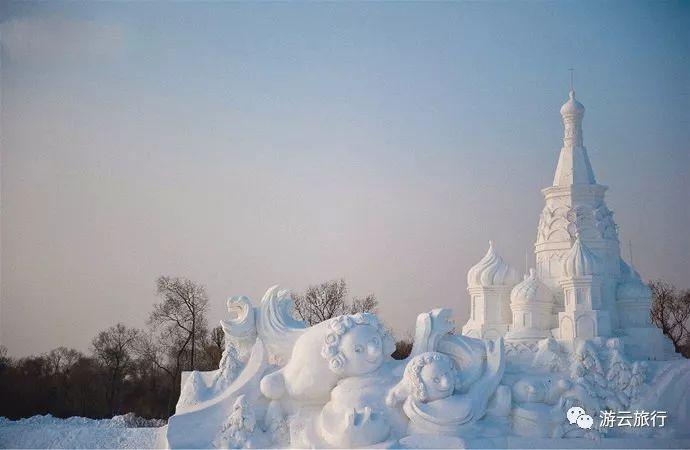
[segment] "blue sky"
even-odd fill
[[[452,307],[459,326],[468,317],[465,271],[483,255],[490,237],[506,260],[523,271],[526,250],[531,252],[543,199],[539,190],[551,183],[563,132],[558,111],[567,96],[570,67],[574,67],[577,96],[587,106],[583,134],[598,182],[609,185],[608,205],[615,213],[624,246],[632,239],[636,266],[646,278],[661,277],[688,288],[690,253],[687,170],[690,166],[690,8],[687,2],[211,3],[119,3],[6,2],[2,7],[2,339],[12,354],[45,351],[61,344],[85,349],[95,332],[120,320],[141,327],[155,298],[153,280],[160,274],[185,275],[206,285],[212,300],[211,322],[222,318],[224,298],[242,293],[257,299],[274,282],[299,290],[325,279],[345,277],[354,295],[377,294],[383,318],[401,335],[412,329],[416,314],[437,306]]]

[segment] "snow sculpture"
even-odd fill
[[[305,324],[293,318],[292,310],[294,305],[289,290],[281,290],[277,285],[270,288],[265,294],[261,301],[261,307],[256,326],[258,334],[262,339],[268,351],[270,363],[275,363],[279,365],[284,365],[290,357],[296,341],[305,331]]]
[[[412,358],[405,368],[403,380],[389,392],[386,402],[389,406],[394,406],[409,398],[421,403],[425,403],[448,397],[454,392],[457,375],[452,359],[447,355],[436,352],[426,352]]]
[[[226,304],[228,312],[231,317],[227,320],[221,320],[220,324],[224,332],[225,338],[225,351],[222,357],[226,356],[228,348],[234,348],[237,355],[242,361],[246,361],[249,356],[249,352],[256,338],[256,331],[254,310],[248,297],[243,296],[229,298]],[[221,360],[221,368],[225,365]]]
[[[609,349],[609,366],[606,375],[609,388],[617,397],[619,403],[625,408],[629,407],[630,399],[626,392],[630,384],[632,377],[632,369],[627,359],[622,353],[623,345],[620,339],[615,338],[608,340],[606,344]]]
[[[262,440],[255,437],[256,420],[253,412],[249,406],[244,395],[240,395],[234,403],[232,412],[227,419],[218,435],[214,441],[215,447],[223,449],[256,448],[263,444]]]
[[[537,351],[532,362],[532,366],[536,368],[543,368],[551,372],[560,372],[566,370],[569,365],[566,356],[558,342],[553,338],[547,338],[538,342],[537,347]]]
[[[390,386],[392,381],[388,376],[368,375],[363,377],[351,377],[343,380],[333,389],[330,400],[323,408],[318,416],[316,428],[328,445],[339,448],[346,448],[370,446],[383,442],[389,437],[391,430],[389,415],[383,397],[386,391]]]
[[[264,295],[258,308],[253,307],[249,298],[245,296],[231,297],[227,302],[227,308],[230,315],[229,319],[220,321],[225,334],[226,343],[230,343],[237,350],[240,361],[246,361],[250,351],[257,337],[261,338],[265,345],[269,355],[269,362],[280,365],[284,365],[290,355],[295,342],[305,329],[304,323],[294,319],[292,313],[293,303],[289,290],[280,289],[278,284],[269,288]]]
[[[205,386],[199,371],[192,371],[183,385],[178,402],[178,407],[188,407],[196,404],[203,400]]]
[[[622,432],[604,434],[597,419],[585,430],[565,419],[570,407],[579,407],[596,419],[599,410],[649,407],[654,397],[645,383],[647,366],[641,361],[629,362],[621,338],[578,340],[573,350],[551,337],[539,341],[534,359],[526,359],[521,354],[508,358],[502,338],[492,341],[454,334],[450,310],[438,309],[418,315],[412,354],[406,361],[392,361],[393,341],[374,314],[343,315],[308,328],[287,320],[289,297],[286,292],[272,287],[258,309],[245,300],[241,311],[254,311],[254,323],[270,324],[257,330],[247,362],[239,365],[240,372],[223,388],[219,388],[223,367],[234,367],[234,347],[228,347],[221,369],[208,373],[195,372],[186,376],[176,415],[170,418],[167,435],[171,448],[207,447],[234,448],[264,447],[337,448],[437,445],[475,446],[487,438],[498,439],[507,436],[552,439],[548,445],[559,447],[557,439],[601,439],[622,436]],[[682,418],[690,409],[669,400],[690,371],[690,367],[672,365],[660,375],[660,397]],[[288,342],[296,336],[293,347],[277,345],[283,334]],[[672,434],[684,433],[684,428],[676,426]],[[680,390],[680,399],[689,398],[687,392]],[[262,314],[272,315],[272,320],[264,320]],[[268,365],[271,356],[276,364]],[[434,435],[433,442],[424,437]]]
[[[578,339],[591,339],[598,336],[609,336],[612,330],[610,313],[605,309],[604,301],[601,297],[602,287],[600,276],[600,262],[598,257],[583,243],[578,234],[571,250],[566,254],[563,264],[563,272],[565,276],[560,282],[564,293],[565,311],[558,313],[560,339],[572,342]]]
[[[340,316],[318,324],[310,328],[296,340],[292,356],[284,367],[265,377],[261,382],[261,392],[270,399],[277,400],[286,395],[296,401],[326,401],[331,391],[339,380],[349,376],[359,376],[372,372],[380,367],[385,357],[390,355],[394,349],[394,342],[375,316],[367,313]]]
[[[238,375],[241,369],[241,365],[238,354],[231,340],[227,339],[228,336],[226,332],[225,348],[219,363],[219,372],[214,384],[214,389],[216,393],[219,393],[226,389]]]
[[[268,435],[272,444],[278,447],[287,447],[289,444],[289,424],[279,401],[271,401],[267,409],[264,421],[265,425],[265,431]]]
[[[621,337],[630,355],[638,359],[664,360],[673,356],[672,346],[656,327],[649,324],[650,291],[633,269],[621,259],[617,226],[604,198],[607,187],[597,183],[583,140],[582,122],[586,110],[571,90],[560,111],[564,129],[563,141],[552,185],[542,190],[546,204],[540,216],[535,246],[536,270],[511,291],[506,287],[516,283],[508,266],[495,252],[492,245],[484,258],[467,272],[468,291],[470,295],[470,318],[463,328],[464,335],[484,338],[505,337],[509,353],[530,353],[536,350],[536,341],[554,336],[571,351],[578,340],[605,337]],[[510,304],[506,300],[510,291]]]
[[[553,297],[547,286],[536,277],[536,273],[532,267],[524,280],[513,288],[510,295],[510,308],[512,312],[512,324],[509,331],[506,335],[506,342],[517,342],[532,343],[548,337],[552,314]]]
[[[628,386],[624,390],[624,392],[630,401],[633,402],[641,395],[643,387],[646,381],[647,373],[647,363],[640,361],[634,361],[632,368],[632,372]]]
[[[554,405],[559,401],[560,397],[570,389],[573,385],[565,378],[550,376],[527,376],[520,379],[513,384],[512,389],[512,397],[515,402],[526,403],[542,403],[550,405]]]
[[[423,434],[428,433],[460,436],[462,432],[485,415],[489,401],[499,385],[505,367],[503,339],[499,338],[496,342],[486,340],[486,368],[480,379],[471,384],[467,392],[463,394],[454,394],[453,381],[456,377],[454,366],[450,358],[438,353],[424,353],[415,357],[407,364],[403,381],[393,389],[387,398],[389,406],[394,406],[404,397],[403,411],[409,419],[408,434]]]
[[[597,184],[582,138],[583,107],[572,91],[561,111],[565,131],[553,185],[542,190],[546,203],[541,214],[535,246],[536,266],[518,285],[517,274],[496,252],[491,242],[485,256],[467,274],[471,311],[462,335],[455,334],[450,309],[437,309],[418,314],[411,356],[403,361],[392,361],[393,341],[376,316],[369,314],[343,315],[308,328],[293,317],[290,292],[273,285],[255,307],[247,297],[231,297],[227,303],[229,318],[222,321],[227,345],[218,371],[184,373],[176,414],[168,420],[167,439],[171,448],[246,447],[314,448],[371,447],[531,447],[536,436],[541,447],[593,447],[588,441],[564,443],[561,439],[621,439],[601,446],[624,448],[635,446],[690,449],[690,362],[670,359],[670,343],[649,321],[650,292],[636,271],[621,259],[616,225],[603,197],[607,187]],[[664,429],[610,430],[599,425],[600,410],[666,410],[669,424]],[[575,407],[584,419],[568,421],[567,411]]]
[[[585,406],[586,411],[598,411],[605,408],[617,411],[622,410],[623,408],[616,395],[608,389],[608,383],[597,351],[591,341],[580,341],[577,346],[573,358],[573,362],[571,366],[571,376],[574,382],[582,388],[578,396],[578,400]]]
[[[468,288],[471,298],[471,315],[469,320],[463,328],[463,335],[479,338],[494,339],[505,335],[511,322],[511,314],[509,302],[511,289],[519,280],[516,271],[507,264],[503,260],[496,252],[492,241],[489,241],[489,249],[483,258],[474,266],[470,269],[467,275]]]
[[[563,422],[563,409],[562,398],[572,387],[572,383],[565,378],[550,375],[546,376],[532,375],[521,378],[512,385],[512,396],[514,403],[512,429],[515,433],[521,436],[561,437],[564,433],[560,428]]]

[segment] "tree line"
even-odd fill
[[[167,418],[173,411],[179,393],[180,375],[183,370],[211,370],[217,367],[223,348],[223,334],[220,327],[209,329],[206,317],[208,298],[204,287],[185,278],[161,276],[156,281],[156,290],[160,300],[149,314],[146,328],[139,329],[118,323],[98,333],[92,340],[88,353],[64,347],[58,347],[45,354],[13,359],[7,357],[6,348],[0,350],[0,417],[17,418],[49,413],[57,417],[79,416],[101,418],[131,412],[146,418]]]

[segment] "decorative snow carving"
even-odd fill
[[[197,404],[203,400],[204,392],[206,387],[200,374],[199,371],[192,371],[183,386],[177,405],[182,408],[192,406]]]
[[[376,317],[367,313],[341,316],[308,328],[296,341],[290,358],[286,365],[279,370],[266,376],[261,382],[261,391],[266,397],[276,400],[286,396],[299,401],[323,401],[327,400],[331,390],[339,380],[348,376],[364,375],[378,369],[382,363],[394,351],[394,343],[387,331],[378,321]]]
[[[538,243],[550,241],[565,241],[571,239],[571,235],[568,231],[569,222],[567,216],[569,209],[563,206],[552,208],[547,204],[544,207],[540,216],[538,227],[537,241]]]
[[[605,203],[600,202],[592,212],[595,227],[599,232],[600,236],[604,239],[618,240],[618,227],[613,218],[613,212],[609,210]]]
[[[517,272],[510,266],[498,255],[494,249],[492,241],[489,241],[489,248],[483,258],[474,266],[468,271],[467,280],[469,288],[478,287],[507,286],[511,286],[519,281]]]
[[[625,409],[630,405],[630,398],[626,392],[631,383],[632,375],[632,368],[622,352],[623,345],[620,339],[615,338],[607,340],[607,346],[609,350],[609,365],[607,373],[607,380],[609,384],[609,389],[616,394],[618,400]]]
[[[289,425],[287,417],[286,417],[279,401],[271,401],[267,409],[264,421],[265,425],[265,431],[269,437],[272,444],[278,447],[284,448],[290,445]]]
[[[383,360],[384,352],[384,341],[391,340],[375,316],[367,313],[341,316],[328,320],[328,325],[331,331],[325,336],[320,355],[327,360],[330,368],[334,373],[352,376],[368,373],[378,368]]]
[[[571,366],[571,375],[573,382],[582,387],[589,398],[589,406],[586,410],[599,408],[600,411],[603,407],[617,411],[622,410],[622,405],[615,394],[608,389],[608,383],[598,354],[593,344],[589,341],[580,341],[573,356],[573,362]],[[579,399],[584,402],[582,398]]]
[[[512,325],[505,338],[509,342],[515,342],[534,343],[549,335],[548,331],[552,317],[553,296],[547,286],[537,278],[535,270],[530,268],[529,273],[522,282],[513,287],[510,297],[511,301],[510,306],[512,313]]]
[[[560,399],[572,386],[568,379],[557,376],[548,375],[546,376],[527,376],[520,379],[513,384],[512,389],[512,397],[515,402],[524,403],[542,403],[550,405],[556,405]]]
[[[389,436],[391,429],[388,410],[383,397],[392,380],[387,376],[381,376],[374,373],[362,376],[343,379],[333,390],[330,399],[322,409],[316,420],[316,429],[328,445],[340,448],[362,447],[378,444],[386,440]]]
[[[538,342],[538,348],[532,364],[535,368],[543,368],[551,372],[561,372],[567,370],[568,366],[569,366],[566,355],[562,350],[560,345],[554,338],[547,338]]]
[[[599,259],[595,253],[587,246],[582,241],[578,234],[571,249],[565,256],[563,263],[563,272],[566,277],[574,278],[594,275],[599,273],[601,269]]]
[[[564,216],[567,222],[566,228],[572,240],[579,234],[591,238],[610,240],[618,241],[618,227],[613,218],[613,212],[609,210],[605,203],[600,200],[592,205],[581,204],[575,205],[566,212]]]
[[[454,393],[457,375],[453,361],[449,356],[436,352],[426,352],[413,357],[405,368],[403,379],[396,387],[389,392],[386,401],[389,406],[395,406],[409,397],[420,403],[426,403],[448,397]]]
[[[639,398],[642,393],[642,390],[647,378],[647,364],[642,361],[635,361],[632,366],[632,372],[629,384],[624,390],[625,393],[632,403]]]
[[[219,365],[219,371],[213,387],[216,393],[219,393],[225,390],[237,377],[241,370],[242,366],[234,346],[226,341],[226,344]]]
[[[394,361],[388,355],[393,351],[392,340],[375,315],[363,314],[341,316],[300,331],[286,364],[282,367],[266,366],[267,346],[257,337],[249,359],[240,373],[221,388],[224,368],[227,374],[241,366],[232,346],[227,347],[220,370],[208,373],[191,373],[186,378],[176,415],[169,420],[169,442],[192,444],[193,440],[180,438],[180,424],[207,430],[208,440],[199,440],[201,445],[224,448],[289,447],[345,448],[362,447],[395,447],[417,442],[420,435],[437,435],[440,442],[512,435],[548,438],[602,438],[596,416],[601,409],[634,408],[645,394],[645,365],[639,362],[628,364],[621,339],[609,338],[600,356],[598,346],[603,340],[581,341],[570,355],[552,338],[540,340],[533,359],[524,354],[513,353],[510,376],[502,377],[508,358],[502,339],[490,341],[452,334],[453,324],[449,310],[438,309],[418,315],[412,354],[406,361]],[[572,406],[579,406],[596,418],[593,430],[583,430],[565,421],[565,412]],[[264,414],[259,422],[254,416],[254,406]],[[280,296],[274,295],[268,299],[275,305]],[[261,310],[257,308],[255,320],[260,321]],[[569,357],[572,361],[569,374],[566,370]],[[279,339],[282,332],[275,331],[273,338]],[[185,423],[180,414],[189,418]]]
[[[587,223],[589,218],[588,210],[586,206],[582,205],[576,205],[571,208],[566,214],[566,220],[568,221],[567,230],[571,237],[571,238],[575,238],[579,234],[587,227]]]
[[[305,324],[293,318],[294,303],[290,295],[290,291],[282,289],[277,285],[268,289],[261,301],[259,313],[257,320],[257,331],[269,353],[269,363],[280,365],[286,365],[296,341],[305,331]]]
[[[252,446],[252,439],[255,431],[256,421],[255,416],[244,395],[240,395],[236,400],[233,406],[233,410],[224,424],[214,442],[215,448],[228,449],[251,448],[257,447],[256,443]]]
[[[511,319],[511,314],[509,300],[511,288],[518,282],[517,272],[505,262],[494,250],[493,243],[489,240],[489,249],[483,258],[469,270],[467,276],[472,312],[470,318],[463,327],[463,333],[469,336],[488,339],[493,339],[504,336],[508,330]]]
[[[220,324],[224,332],[226,349],[231,346],[235,348],[239,359],[245,361],[248,359],[250,350],[254,343],[257,335],[256,331],[255,316],[254,309],[251,304],[251,300],[245,296],[236,296],[228,299],[226,305],[230,318],[226,320],[221,320]]]
[[[433,353],[424,353],[415,357],[407,364],[403,381],[393,388],[387,398],[389,406],[393,406],[404,399],[403,411],[409,419],[408,434],[422,433],[436,433],[450,435],[458,435],[469,426],[482,418],[486,413],[489,400],[494,394],[502,378],[505,365],[505,358],[503,341],[500,337],[497,341],[484,341],[486,348],[486,367],[481,377],[470,385],[466,393],[453,393],[453,389],[449,387],[451,377],[455,376],[455,370],[449,358]]]
[[[525,376],[514,383],[512,387],[512,398],[515,404],[512,412],[513,418],[513,431],[517,434],[523,436],[533,436],[550,437],[563,434],[560,428],[563,420],[561,399],[563,395],[572,388],[572,384],[565,378],[549,375],[541,376]]]

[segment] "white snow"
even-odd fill
[[[129,428],[126,416],[115,416],[114,418],[97,420],[80,417],[71,417],[67,419],[56,418],[50,415],[39,415],[15,421],[0,417],[0,448],[166,448],[165,433],[168,426]]]

